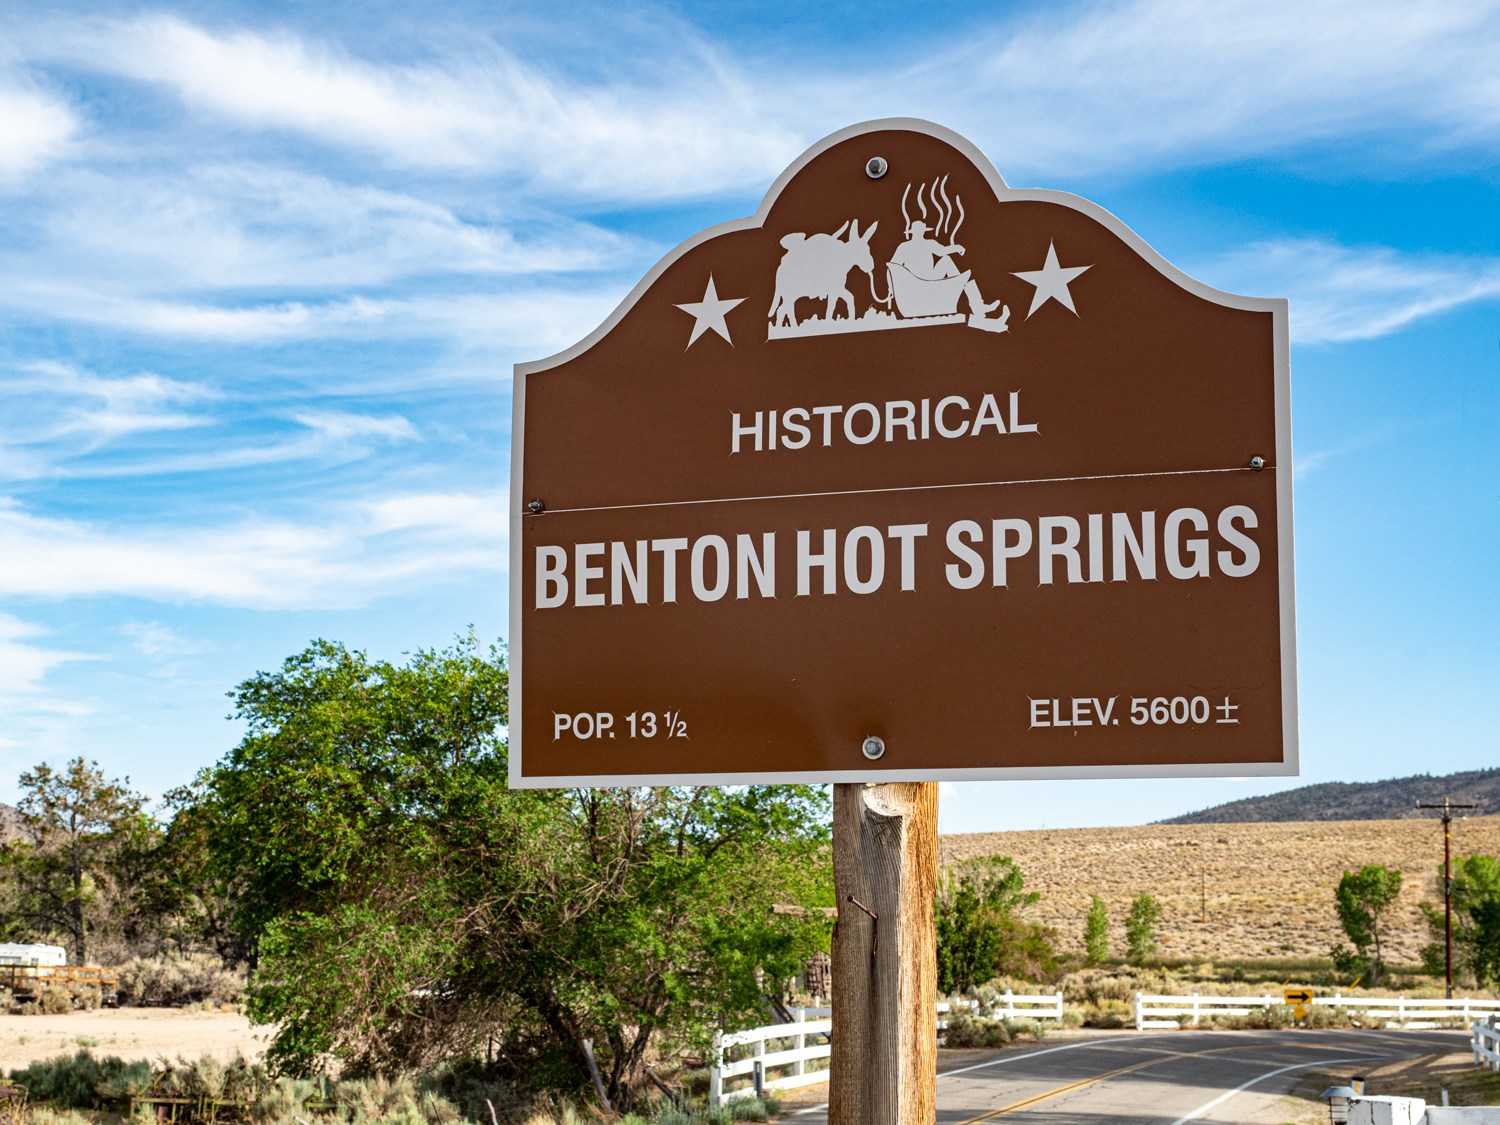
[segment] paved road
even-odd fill
[[[1466,1048],[1467,1034],[1460,1031],[1298,1031],[1250,1032],[1176,1032],[1084,1039],[999,1053],[991,1060],[939,1073],[937,1125],[973,1125],[1004,1120],[1005,1125],[1044,1125],[1105,1120],[1133,1125],[1184,1125],[1189,1121],[1223,1125],[1250,1125],[1287,1121],[1286,1107],[1278,1101],[1307,1070],[1324,1069],[1351,1074],[1396,1060]],[[790,1118],[800,1125],[825,1125],[827,1107],[815,1107]]]

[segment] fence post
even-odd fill
[[[1064,1020],[1063,997],[1063,993],[1060,989],[1056,994],[1056,1018],[1060,1026]]]
[[[1014,995],[1011,989],[1007,988],[1003,996],[1005,1006],[1004,1009],[1004,1018],[1009,1019],[1013,1019],[1015,1015],[1014,1000]]]
[[[792,1067],[791,1075],[800,1076],[806,1073],[805,1067],[806,1063],[802,1053],[806,1047],[806,1035],[804,1030],[799,1030],[794,1039],[795,1046],[798,1056]],[[807,1012],[803,1009],[798,1009],[794,1014],[795,1021],[799,1024],[805,1023]]]
[[[1404,1028],[1406,1023],[1405,1008],[1405,1000],[1404,996],[1399,996],[1397,1000],[1397,1027]]]
[[[1192,1025],[1195,1027],[1199,1026],[1200,1020],[1200,1014],[1199,993],[1192,993]]]
[[[724,1063],[723,1032],[718,1030],[714,1036],[712,1048],[712,1061],[710,1071],[709,1103],[711,1108],[717,1108],[723,1104],[723,1075],[722,1068]]]
[[[1143,995],[1138,991],[1135,995],[1135,1004],[1134,1021],[1136,1030],[1141,1031],[1144,1015]]]

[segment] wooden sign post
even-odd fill
[[[935,1116],[936,1035],[936,953],[933,906],[937,882],[937,783],[838,784],[834,788],[834,870],[840,911],[833,942],[832,1048],[829,1095],[829,1125],[930,1125]]]
[[[600,327],[564,353],[516,367],[511,475],[510,784],[515,787],[835,783],[834,854],[839,913],[834,946],[832,1120],[840,1125],[927,1125],[934,1118],[936,783],[943,780],[1287,775],[1297,773],[1287,302],[1222,293],[1172,267],[1113,214],[1066,192],[1010,188],[973,143],[932,123],[901,119],[855,125],[819,142],[781,175],[754,214],[696,234],[663,258]]]

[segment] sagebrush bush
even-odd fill
[[[169,954],[152,957],[137,957],[123,964],[118,970],[120,999],[123,1004],[156,1004],[176,1006],[194,1003],[204,1003],[220,1006],[236,1004],[243,998],[246,986],[246,973],[242,967],[227,968],[216,955],[205,953]]]
[[[95,1125],[92,1119],[77,1110],[56,1110],[46,1106],[35,1106],[30,1109],[28,1115],[30,1125]]]
[[[66,988],[39,988],[36,1000],[36,1007],[39,1014],[55,1015],[71,1013],[76,1007],[73,995]]]
[[[952,1048],[1001,1047],[1010,1043],[1012,1035],[1004,1022],[988,1020],[961,1013],[949,1019],[944,1041],[945,1046]]]
[[[72,1055],[60,1055],[10,1072],[11,1080],[25,1086],[32,1104],[46,1104],[58,1109],[97,1109],[142,1091],[151,1083],[152,1067],[145,1061],[128,1062],[113,1056],[98,1058],[85,1048]]]
[[[1097,1003],[1085,1004],[1081,1012],[1084,1026],[1111,1030],[1123,1028],[1133,1017],[1133,1007],[1122,1000],[1107,999]]]

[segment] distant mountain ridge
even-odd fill
[[[1442,776],[1426,774],[1375,782],[1357,783],[1320,783],[1265,796],[1246,798],[1157,822],[1166,825],[1405,819],[1436,816],[1434,812],[1413,807],[1418,803],[1440,803],[1446,795],[1456,804],[1478,805],[1466,815],[1500,815],[1500,768],[1455,773]]]

